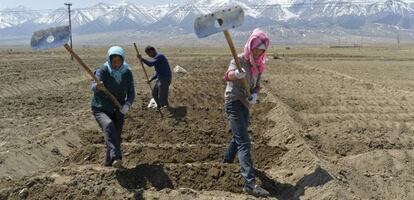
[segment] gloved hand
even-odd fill
[[[242,67],[241,71],[237,69],[235,71],[235,75],[236,79],[244,79],[246,77],[246,73],[244,69]]]
[[[100,83],[96,83],[96,91],[101,91],[105,89],[105,87],[102,81],[98,82]]]
[[[149,79],[151,80],[146,80],[147,83],[150,83],[154,80],[156,79]]]
[[[130,105],[127,103],[128,104],[124,104],[121,109],[120,112],[125,115],[129,110],[130,109]]]
[[[247,98],[249,99],[247,99],[250,105],[252,105],[256,104],[258,99],[258,95],[256,93],[252,93],[250,97]]]

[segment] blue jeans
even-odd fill
[[[121,136],[122,128],[124,121],[124,115],[118,111],[114,111],[113,113],[107,113],[99,111],[93,110],[93,114],[97,122],[101,128],[104,136],[105,142],[105,157],[104,166],[111,166],[114,160],[122,159],[121,146]]]
[[[252,160],[251,151],[251,141],[250,137],[248,133],[249,117],[249,110],[243,105],[241,101],[234,101],[230,102],[225,102],[225,111],[230,124],[233,135],[232,139],[229,144],[226,152],[224,158],[224,163],[233,163],[233,162],[237,153],[239,159],[241,170],[241,174],[244,178],[246,182],[246,186],[253,186],[255,183],[255,174]]]

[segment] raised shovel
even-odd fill
[[[70,33],[69,26],[60,26],[62,27],[57,27],[41,30],[34,32],[31,41],[31,47],[35,50],[44,50],[64,46],[65,48],[78,62],[92,78],[98,84],[100,81],[91,70],[73,50],[67,43],[69,39]],[[122,107],[117,99],[104,87],[102,90],[111,100],[117,109],[120,110]]]
[[[212,13],[203,15],[196,18],[194,24],[194,29],[196,34],[198,38],[203,38],[215,34],[219,32],[223,32],[231,51],[233,57],[235,61],[237,69],[240,71],[242,70],[241,64],[239,59],[232,39],[228,30],[233,29],[242,25],[244,21],[244,13],[243,9],[239,6],[234,6],[227,8],[216,11]],[[249,98],[251,94],[249,85],[246,79],[247,78],[243,79],[243,84],[247,94]]]

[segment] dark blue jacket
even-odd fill
[[[151,81],[155,79],[164,80],[171,80],[172,76],[172,75],[169,63],[166,57],[162,54],[158,53],[152,60],[149,60],[143,59],[143,61],[146,65],[151,67],[154,66],[155,66],[155,70],[156,72],[154,76],[150,79]]]

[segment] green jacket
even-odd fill
[[[125,54],[122,48],[118,47],[111,47],[108,52],[108,61],[96,70],[95,74],[99,80],[103,82],[104,85],[113,96],[118,100],[121,105],[127,104],[132,105],[135,98],[135,90],[133,76],[131,71],[125,61]],[[94,93],[91,104],[92,110],[97,111],[108,113],[113,113],[116,109],[110,98],[105,95],[102,91],[96,91],[96,84],[94,81],[92,84],[92,90]],[[119,55],[123,57],[124,62],[123,66],[119,69],[115,70],[111,68],[110,57],[112,55]]]

